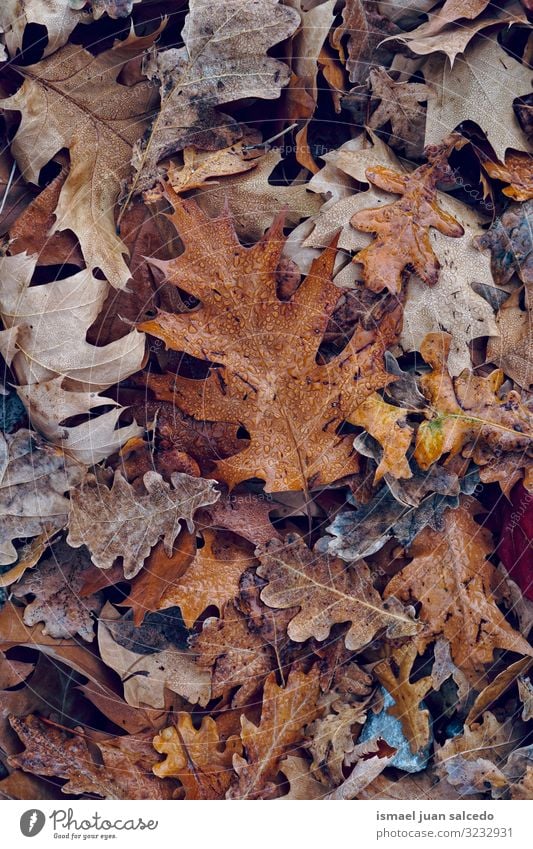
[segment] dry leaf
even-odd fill
[[[270,648],[259,635],[248,628],[246,617],[229,605],[225,610],[222,619],[209,618],[205,621],[201,632],[193,641],[194,651],[198,653],[197,663],[203,668],[212,668],[211,689],[212,698],[219,698],[238,686],[231,702],[233,708],[241,708],[251,703],[252,699],[273,667],[273,654]]]
[[[139,369],[144,361],[144,336],[135,330],[107,345],[97,347],[86,342],[87,331],[103,306],[108,287],[107,282],[97,279],[86,269],[71,277],[36,286],[30,285],[38,257],[21,254],[13,257],[4,256],[0,261],[4,281],[0,301],[0,310],[6,329],[0,332],[0,349],[7,362],[11,365],[20,385],[17,391],[27,409],[33,424],[51,441],[68,450],[70,454],[88,465],[98,462],[115,451],[128,439],[140,434],[140,430],[135,424],[114,430],[122,409],[114,400],[98,394]],[[116,406],[115,410],[73,427],[66,427],[61,423],[73,416],[85,414],[99,406]]]
[[[186,626],[191,629],[199,616],[211,605],[222,611],[226,603],[231,601],[239,594],[239,583],[242,573],[253,564],[253,547],[248,543],[229,533],[223,533],[206,529],[203,532],[204,546],[198,549],[194,558],[184,575],[165,590],[158,604],[158,609],[179,606]]]
[[[490,6],[486,15],[481,14],[489,4],[489,0],[471,0],[467,3],[462,0],[454,0],[453,5],[449,2],[445,3],[440,12],[431,15],[430,19],[415,29],[397,36],[397,40],[404,44],[415,54],[424,56],[438,52],[445,52],[452,68],[458,54],[464,53],[470,42],[480,31],[497,25],[509,27],[518,23],[528,23],[519,5],[513,3],[509,9]],[[468,19],[472,23],[465,23]]]
[[[223,215],[225,207],[229,205],[234,222],[235,229],[240,238],[255,240],[260,239],[271,225],[275,216],[281,210],[285,210],[286,226],[297,224],[300,220],[318,212],[322,200],[307,189],[309,185],[297,182],[292,185],[269,183],[270,176],[282,159],[281,153],[273,148],[258,159],[253,160],[255,168],[247,173],[219,179],[218,186],[195,193],[195,199],[206,214],[212,217]]]
[[[110,569],[118,556],[122,558],[125,578],[132,578],[141,570],[144,560],[162,536],[167,556],[171,556],[174,542],[181,529],[180,520],[185,519],[190,532],[194,530],[193,515],[199,507],[216,501],[220,494],[214,488],[215,481],[195,478],[183,473],[172,473],[172,489],[157,472],[149,471],[142,478],[147,495],[138,495],[117,469],[111,489],[97,483],[90,475],[83,481],[81,487],[72,493],[70,505],[68,545],[75,548],[86,545],[90,552],[93,563],[102,569]]]
[[[414,456],[421,469],[425,470],[446,453],[452,456],[462,451],[465,456],[472,456],[479,465],[489,464],[494,460],[498,461],[503,453],[515,452],[522,455],[518,461],[521,465],[527,462],[533,431],[533,423],[529,410],[523,405],[517,392],[511,390],[501,399],[496,394],[503,381],[503,373],[497,369],[484,378],[466,370],[453,380],[450,376],[447,367],[451,340],[449,334],[435,333],[427,336],[420,348],[420,354],[433,371],[420,377],[420,385],[429,402],[426,414],[427,420],[418,427]]]
[[[444,134],[451,132],[465,120],[476,122],[488,139],[498,159],[503,163],[507,148],[523,151],[526,141],[512,107],[513,98],[530,92],[532,71],[502,50],[496,40],[481,37],[464,58],[458,58],[451,68],[447,57],[431,56],[422,68],[429,91],[425,143],[430,144],[439,143]]]
[[[263,798],[271,794],[273,789],[272,782],[278,770],[279,761],[289,748],[294,746],[302,739],[304,727],[314,720],[318,714],[317,701],[319,692],[318,671],[315,666],[308,674],[298,671],[292,671],[284,688],[279,687],[276,683],[274,672],[267,678],[264,691],[260,724],[256,726],[245,715],[241,717],[241,738],[245,751],[245,757],[235,754],[233,758],[233,767],[238,776],[238,781],[228,790],[228,798],[246,799]]]
[[[265,0],[260,4],[252,0],[220,0],[215,4],[207,0],[190,0],[188,13],[181,34],[185,46],[154,53],[144,67],[149,79],[159,81],[161,88],[161,106],[146,142],[136,147],[133,157],[134,175],[131,191],[139,192],[151,187],[158,176],[158,164],[162,159],[190,146],[205,150],[215,150],[229,146],[244,135],[241,126],[226,114],[219,112],[217,107],[250,97],[272,99],[278,97],[282,87],[288,83],[289,71],[285,64],[267,55],[269,49],[292,34],[299,24],[299,16],[294,10],[279,4],[277,0]],[[176,117],[179,113],[179,127],[176,127]]]
[[[365,283],[370,289],[378,292],[386,288],[393,293],[400,293],[403,273],[407,266],[424,282],[431,286],[437,282],[440,265],[432,247],[429,236],[429,228],[433,227],[446,236],[458,238],[464,234],[462,226],[449,214],[440,207],[437,199],[436,185],[448,172],[447,157],[454,144],[453,138],[449,144],[443,143],[429,163],[422,165],[409,175],[401,174],[382,167],[366,170],[366,179],[382,190],[401,195],[401,199],[381,208],[361,210],[351,217],[351,223],[354,228],[376,234],[373,242],[357,254],[353,261],[362,264]]]
[[[180,712],[177,716],[177,724],[164,729],[154,738],[153,745],[158,753],[166,755],[165,759],[153,767],[154,774],[161,778],[174,778],[179,780],[185,790],[187,800],[223,799],[231,783],[234,774],[232,768],[233,756],[242,754],[242,746],[238,736],[226,740],[222,752],[220,738],[216,723],[211,717],[204,717],[198,731],[194,727],[189,714]]]
[[[312,552],[298,536],[289,534],[284,541],[274,540],[258,548],[256,553],[261,564],[257,570],[258,575],[268,580],[268,584],[261,592],[262,601],[275,608],[299,608],[299,613],[293,617],[288,627],[288,636],[299,643],[311,638],[326,640],[334,623],[350,622],[351,626],[345,637],[346,647],[351,650],[359,650],[372,641],[376,634],[385,629],[389,638],[416,634],[417,627],[413,620],[393,605],[388,609],[373,586],[369,569],[363,561],[351,570],[340,560]]]
[[[90,565],[87,555],[82,551],[74,551],[62,542],[50,549],[50,555],[43,560],[36,569],[26,575],[11,590],[17,598],[30,594],[36,598],[25,606],[24,621],[30,627],[40,622],[44,622],[43,634],[49,634],[57,639],[79,636],[90,642],[94,639],[93,614],[99,612],[102,606],[102,597],[98,593],[80,598],[80,592],[85,579],[85,574]]]
[[[37,183],[40,170],[63,148],[68,148],[70,156],[70,171],[59,197],[54,230],[72,229],[77,235],[88,269],[100,268],[114,288],[124,288],[131,275],[123,257],[127,249],[115,231],[114,207],[117,200],[121,181],[127,176],[132,147],[146,125],[145,117],[153,101],[153,89],[147,80],[130,87],[117,84],[117,77],[126,63],[153,43],[156,34],[143,38],[129,37],[96,57],[74,44],[65,45],[60,51],[38,63],[20,68],[25,82],[13,96],[0,101],[3,109],[20,111],[22,115],[20,127],[12,144],[12,152],[27,180]]]
[[[388,713],[400,720],[404,735],[409,742],[411,751],[415,754],[426,747],[430,739],[429,710],[420,708],[420,703],[432,688],[432,679],[428,676],[419,679],[415,682],[411,682],[412,667],[417,655],[417,647],[411,644],[402,646],[393,650],[390,656],[378,662],[374,667],[373,672],[394,700],[395,704],[387,709]]]
[[[173,220],[187,248],[181,257],[161,265],[169,280],[202,300],[202,308],[185,316],[160,312],[156,318],[143,323],[140,328],[164,341],[167,346],[222,365],[222,369],[212,369],[205,381],[167,375],[167,391],[161,391],[163,380],[157,380],[158,397],[172,401],[198,419],[241,422],[251,435],[248,449],[216,463],[216,474],[232,487],[246,478],[261,477],[266,481],[265,492],[299,489],[332,481],[357,469],[349,439],[337,436],[337,426],[373,391],[389,382],[383,363],[383,352],[389,340],[395,336],[399,311],[396,305],[383,318],[374,343],[357,353],[352,343],[326,365],[316,364],[316,354],[329,317],[338,299],[338,290],[330,280],[335,250],[327,250],[313,264],[308,275],[290,301],[282,302],[276,297],[275,276],[284,243],[281,218],[277,220],[262,241],[247,250],[237,240],[231,219],[227,215],[214,221],[204,217],[193,201],[181,201],[172,193],[174,208]]]
[[[135,707],[146,705],[155,708],[163,708],[165,704],[165,688],[180,695],[192,704],[206,705],[210,698],[210,676],[206,671],[197,667],[192,653],[179,649],[167,641],[167,647],[162,650],[149,653],[138,653],[125,647],[114,639],[113,632],[120,634],[121,619],[120,614],[108,602],[102,611],[98,628],[98,644],[102,660],[120,676],[124,689],[124,697],[127,703]],[[136,644],[130,640],[129,645]]]
[[[417,158],[421,156],[423,148],[423,135],[425,127],[425,110],[420,104],[426,102],[428,98],[428,89],[423,83],[401,82],[393,80],[383,67],[370,70],[370,82],[373,98],[379,99],[380,103],[372,114],[368,123],[371,128],[377,129],[391,121],[391,146],[405,151],[406,157]]]
[[[488,789],[505,787],[508,783],[498,765],[503,763],[506,756],[516,746],[513,737],[513,728],[509,722],[499,723],[493,714],[485,712],[481,723],[477,723],[469,727],[465,725],[463,734],[448,740],[435,754],[436,767],[438,774],[454,787],[464,796],[479,792],[486,793]]]
[[[64,494],[81,481],[84,471],[82,467],[59,450],[43,443],[38,436],[30,431],[22,429],[11,435],[0,434],[0,514],[2,518],[0,541],[0,566],[14,563],[17,559],[17,552],[13,544],[14,539],[36,537],[44,532],[48,535],[66,525],[69,507],[69,503]]]
[[[494,649],[500,648],[533,657],[533,650],[524,638],[509,625],[497,606],[493,594],[497,579],[496,570],[487,558],[493,550],[489,533],[474,521],[468,510],[464,507],[456,511],[448,510],[445,515],[443,532],[439,533],[427,528],[418,535],[409,552],[413,560],[388,582],[385,597],[393,595],[407,602],[417,601],[420,606],[420,619],[424,624],[423,630],[414,640],[420,652],[436,638],[442,635],[449,641],[454,662],[467,676],[474,686],[483,674],[484,666],[492,662]]]
[[[80,23],[85,22],[84,16],[77,11],[64,0],[4,0],[0,9],[0,32],[4,32],[4,37],[11,59],[16,59],[17,54],[23,50],[23,37],[28,24],[36,24],[47,29],[47,41],[44,47],[44,56],[49,55],[65,45],[75,27]]]
[[[121,749],[122,738],[117,738],[118,747],[107,744],[99,744],[103,765],[95,762],[91,756],[84,733],[79,727],[72,730],[53,727],[34,715],[23,717],[11,717],[11,725],[26,747],[23,753],[9,757],[10,764],[32,773],[68,779],[61,792],[73,795],[88,794],[110,799],[130,799],[134,791],[137,799],[159,799],[170,798],[164,785],[157,781]]]

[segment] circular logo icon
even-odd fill
[[[30,809],[23,813],[20,819],[20,829],[23,835],[27,837],[33,837],[40,833],[44,826],[46,821],[45,815],[41,810],[35,809]]]

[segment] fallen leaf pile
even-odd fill
[[[0,439],[0,797],[18,799],[100,798],[182,800],[531,799],[533,695],[533,239],[531,3],[442,0],[419,4],[368,0],[69,0],[7,0],[0,10],[0,333],[2,421]]]

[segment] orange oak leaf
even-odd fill
[[[165,591],[158,605],[159,609],[177,606],[181,608],[183,619],[188,628],[192,628],[195,622],[205,609],[211,605],[223,610],[224,604],[234,599],[239,594],[239,581],[243,572],[253,564],[253,545],[232,534],[204,529],[204,546],[198,550],[194,559],[183,576]]]
[[[485,665],[491,663],[495,648],[505,649],[527,656],[533,656],[533,647],[508,623],[496,604],[494,592],[498,579],[497,571],[487,558],[493,550],[490,532],[476,523],[464,503],[460,509],[445,511],[442,533],[426,528],[418,535],[409,552],[414,559],[392,579],[385,589],[385,597],[393,595],[405,601],[417,601],[420,606],[419,617],[424,626],[422,632],[414,639],[420,652],[440,635],[449,640],[453,661],[467,676],[473,684],[478,683]]]
[[[298,670],[292,671],[284,688],[279,687],[275,680],[275,673],[271,673],[265,684],[260,725],[256,726],[245,715],[241,717],[241,737],[245,750],[246,758],[236,754],[233,759],[233,766],[238,775],[238,779],[228,792],[228,798],[246,799],[263,798],[272,794],[273,790],[272,781],[277,773],[280,759],[302,740],[304,727],[313,721],[318,715],[319,677],[318,669],[316,665],[308,674]]]
[[[402,306],[396,305],[383,317],[374,342],[359,350],[353,338],[329,363],[317,364],[316,357],[325,331],[340,294],[330,279],[336,252],[332,245],[314,261],[306,278],[289,301],[280,301],[276,293],[276,273],[285,241],[282,218],[278,218],[263,239],[249,249],[239,244],[229,212],[214,220],[208,219],[192,200],[182,201],[167,185],[167,194],[174,207],[172,219],[186,247],[183,255],[168,262],[157,262],[168,280],[201,300],[201,308],[186,314],[158,313],[157,317],[139,325],[143,330],[163,340],[168,347],[220,365],[211,369],[206,381],[167,375],[147,383],[161,400],[170,400],[196,418],[211,421],[239,422],[250,434],[249,447],[235,455],[217,462],[215,475],[231,487],[254,476],[265,479],[267,492],[305,489],[309,486],[327,484],[358,469],[350,438],[339,434],[338,427],[374,391],[392,380],[385,372],[383,353],[398,332]]]
[[[486,377],[480,376],[466,369],[457,377],[452,379],[448,372],[447,363],[452,337],[446,333],[433,333],[426,336],[420,348],[421,355],[432,368],[431,372],[420,377],[420,385],[428,401],[427,420],[418,427],[414,456],[421,469],[426,470],[447,452],[452,456],[461,452],[466,456],[472,456],[478,465],[497,464],[500,455],[515,453],[517,469],[526,462],[531,449],[533,433],[533,422],[530,411],[521,403],[520,395],[514,390],[506,393],[505,398],[499,398],[496,394],[502,385],[504,377],[503,372],[497,369]]]
[[[399,199],[387,205],[358,211],[351,217],[351,224],[356,229],[376,235],[370,245],[357,253],[353,261],[362,264],[365,285],[376,293],[386,289],[395,294],[401,291],[403,273],[407,268],[418,275],[428,286],[437,283],[440,264],[431,244],[430,233],[431,226],[447,236],[458,238],[464,234],[463,227],[455,218],[440,207],[437,198],[437,184],[447,173],[446,156],[459,138],[451,136],[448,145],[445,141],[431,156],[430,161],[409,174],[401,174],[382,166],[366,169],[367,180],[382,190],[401,195]]]
[[[177,724],[166,728],[154,738],[153,744],[156,751],[167,756],[165,760],[154,765],[153,773],[160,778],[175,778],[181,782],[188,800],[223,799],[233,778],[232,759],[243,751],[239,737],[230,737],[222,750],[216,721],[210,717],[204,717],[198,730],[194,728],[190,714],[182,712],[178,714]]]

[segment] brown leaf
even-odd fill
[[[235,533],[256,545],[267,542],[279,535],[270,520],[269,515],[276,506],[272,499],[266,495],[257,495],[247,492],[240,494],[236,493],[224,494],[215,504],[200,509],[196,517],[197,526],[201,528],[206,526],[216,530],[226,529]]]
[[[394,700],[395,704],[387,709],[388,713],[400,720],[403,733],[410,745],[411,751],[415,754],[427,746],[430,738],[429,710],[420,708],[420,703],[432,688],[432,680],[429,676],[419,679],[413,683],[410,679],[413,663],[417,655],[417,648],[410,643],[393,650],[390,656],[378,662],[372,671]]]
[[[423,149],[423,138],[425,126],[425,110],[420,104],[428,100],[428,87],[421,83],[397,82],[391,78],[384,68],[375,68],[370,71],[370,81],[373,98],[379,99],[380,103],[370,117],[369,126],[375,129],[382,127],[390,121],[392,133],[390,143],[393,148],[404,150],[407,157],[416,158],[421,156]]]
[[[160,312],[156,319],[142,323],[139,328],[164,340],[166,346],[221,365],[203,381],[168,376],[166,396],[196,418],[243,423],[251,435],[248,449],[216,463],[216,474],[232,487],[246,478],[263,477],[266,492],[300,489],[329,482],[358,469],[349,439],[338,435],[336,426],[374,390],[390,382],[383,365],[383,348],[396,334],[399,311],[398,306],[382,318],[376,341],[357,354],[349,342],[344,351],[325,365],[316,365],[316,354],[328,320],[338,298],[338,290],[329,279],[335,255],[332,247],[314,262],[307,277],[289,302],[280,302],[275,293],[275,272],[283,249],[282,222],[279,218],[262,241],[247,250],[239,244],[230,217],[207,220],[192,200],[183,202],[173,195],[174,222],[187,248],[182,256],[163,265],[168,279],[202,300],[202,308],[185,316]]]
[[[194,529],[193,515],[200,506],[215,502],[220,495],[213,485],[216,482],[196,478],[177,472],[172,475],[172,489],[157,472],[150,471],[144,475],[143,482],[147,494],[138,495],[117,470],[111,488],[95,484],[96,480],[89,475],[82,483],[81,488],[71,493],[68,544],[75,548],[86,545],[89,549],[93,563],[103,569],[110,569],[117,557],[122,557],[125,578],[132,578],[140,571],[146,558],[159,539],[163,537],[164,548],[169,558],[172,553],[174,542],[181,530],[180,519],[185,519],[190,533]]]
[[[198,549],[194,559],[183,576],[173,583],[163,594],[158,605],[159,609],[179,606],[186,626],[191,629],[199,616],[211,605],[216,607],[221,611],[226,603],[231,601],[238,595],[240,578],[243,572],[253,564],[253,546],[234,535],[205,529],[203,533],[204,543],[203,547]]]
[[[448,373],[447,362],[451,341],[449,334],[436,333],[427,335],[419,351],[433,371],[420,377],[420,386],[429,402],[426,414],[428,420],[418,427],[414,457],[421,469],[426,470],[447,452],[452,456],[462,452],[463,456],[472,457],[478,465],[484,466],[500,459],[503,453],[516,452],[518,466],[526,464],[533,434],[533,422],[530,412],[521,402],[519,394],[514,389],[501,398],[496,394],[503,381],[503,373],[499,370],[494,371],[486,377],[465,370],[453,380]]]
[[[269,582],[261,594],[261,599],[270,606],[280,608],[299,608],[299,613],[291,619],[288,629],[288,637],[300,643],[314,636],[318,640],[326,640],[334,623],[350,622],[351,626],[345,637],[346,647],[351,650],[359,650],[369,643],[377,633],[386,629],[389,637],[415,634],[417,629],[416,623],[393,605],[388,609],[373,586],[370,573],[365,563],[360,561],[352,570],[340,560],[312,552],[297,535],[288,535],[283,542],[275,540],[256,549],[261,564],[258,568],[257,573]]]
[[[161,84],[161,106],[147,141],[134,151],[133,163],[135,171],[132,191],[139,192],[151,187],[158,177],[158,162],[190,145],[202,150],[216,150],[227,147],[244,135],[241,126],[231,117],[218,111],[217,107],[250,97],[272,99],[279,96],[281,88],[288,83],[289,71],[283,63],[267,55],[269,49],[292,34],[299,24],[299,16],[295,11],[272,0],[258,4],[252,0],[224,0],[215,4],[205,0],[191,0],[182,33],[184,47],[168,49],[152,55],[145,69],[149,78]],[[176,114],[180,115],[179,128],[176,127]]]
[[[0,565],[7,565],[17,561],[17,552],[13,544],[15,539],[36,537],[44,533],[48,536],[66,525],[69,503],[64,494],[82,480],[83,469],[61,451],[45,443],[35,433],[22,429],[11,435],[0,434],[0,515],[2,519],[0,537]]]
[[[236,232],[240,238],[247,241],[260,239],[271,225],[275,217],[281,210],[285,210],[286,226],[298,224],[300,220],[318,212],[321,204],[321,198],[308,190],[307,184],[297,181],[292,185],[279,184],[279,181],[270,182],[270,178],[276,167],[282,160],[281,153],[276,149],[271,149],[255,161],[255,169],[246,173],[220,179],[218,187],[201,190],[195,194],[195,199],[203,211],[211,217],[223,216],[227,204],[231,211]]]
[[[383,455],[376,470],[373,483],[379,482],[384,475],[391,475],[395,478],[412,478],[412,473],[406,455],[410,445],[413,432],[406,422],[407,410],[387,404],[378,393],[372,393],[348,418],[350,423],[362,427],[379,442],[383,449]]]
[[[59,197],[54,230],[72,229],[77,235],[88,269],[100,268],[114,288],[124,288],[131,275],[122,255],[127,250],[115,230],[114,212],[121,181],[127,176],[133,143],[142,135],[154,93],[147,80],[131,87],[117,85],[117,77],[127,61],[140,54],[153,43],[157,33],[139,39],[133,34],[96,57],[76,44],[67,44],[54,54],[38,63],[21,68],[25,82],[12,97],[2,100],[0,104],[4,109],[21,111],[23,117],[11,150],[28,181],[37,182],[40,170],[63,148],[69,149],[71,167]],[[98,97],[94,96],[95,79],[98,79]]]
[[[496,322],[500,336],[490,337],[487,346],[487,359],[502,368],[505,373],[522,388],[528,389],[533,382],[533,317],[530,302],[533,297],[533,290],[528,297],[528,303],[525,309],[521,304],[521,293],[518,289],[507,299],[500,309],[496,317]]]
[[[157,543],[145,561],[144,567],[132,582],[129,595],[122,604],[131,608],[133,612],[133,620],[136,626],[140,625],[146,613],[158,610],[162,599],[165,594],[184,574],[192,562],[196,552],[196,540],[194,535],[185,530],[180,533],[178,541],[169,557],[166,552],[162,542]]]
[[[533,657],[533,649],[507,622],[495,603],[493,592],[497,579],[496,570],[487,558],[494,551],[488,530],[477,525],[465,504],[459,510],[447,510],[444,515],[442,533],[426,528],[417,537],[409,550],[413,560],[388,583],[385,596],[393,595],[405,601],[417,601],[420,605],[419,616],[425,627],[415,641],[420,651],[441,634],[450,642],[453,660],[475,686],[483,672],[484,666],[492,662],[494,649],[500,648]]]
[[[491,712],[485,712],[481,723],[475,723],[471,727],[464,725],[463,734],[450,739],[435,752],[436,772],[458,790],[463,796],[479,792],[486,793],[488,789],[506,787],[508,782],[499,767],[504,761],[506,755],[516,747],[517,731],[510,722],[500,723]]]
[[[251,699],[262,685],[265,678],[272,671],[274,664],[273,652],[260,636],[248,628],[246,617],[232,606],[227,606],[222,619],[209,618],[205,621],[201,632],[193,641],[194,651],[198,653],[197,663],[203,668],[212,668],[211,689],[212,699],[226,695],[231,689],[239,687],[231,702],[233,708],[241,708],[251,703]]]
[[[85,579],[85,574],[90,565],[89,559],[84,551],[73,551],[64,542],[52,547],[49,555],[32,572],[25,575],[11,590],[17,598],[31,594],[36,597],[24,609],[24,621],[29,627],[44,621],[43,634],[49,634],[56,638],[74,637],[78,634],[90,643],[94,638],[93,613],[99,613],[103,603],[100,594],[80,598],[80,591]]]
[[[385,35],[397,32],[398,28],[380,13],[379,4],[373,0],[346,0],[343,10],[343,24],[334,31],[332,39],[333,46],[340,50],[342,59],[344,52],[341,42],[345,35],[348,35],[346,65],[351,83],[361,83],[366,81],[371,64],[383,64],[384,54],[378,49]]]
[[[167,178],[174,191],[179,194],[208,185],[208,186],[217,185],[218,180],[214,178],[246,172],[256,167],[258,163],[257,159],[244,159],[243,142],[213,152],[203,153],[192,147],[185,147],[183,153],[183,164],[180,168],[175,162],[171,162],[167,171]]]
[[[191,652],[180,650],[167,640],[162,640],[163,650],[146,653],[139,653],[126,647],[116,640],[120,635],[122,624],[120,614],[108,603],[102,611],[98,629],[98,643],[102,660],[120,676],[124,689],[124,699],[132,706],[146,705],[155,708],[163,708],[165,704],[165,688],[182,696],[192,704],[206,705],[210,698],[210,675],[196,665],[194,657]],[[135,645],[130,638],[128,645]],[[147,651],[143,644],[142,649]]]
[[[82,254],[75,238],[70,230],[52,232],[54,227],[54,214],[60,194],[68,175],[68,166],[62,160],[60,172],[30,204],[14,222],[9,229],[10,246],[9,251],[12,255],[24,252],[37,255],[39,265],[59,265],[66,263],[82,267],[84,263]]]
[[[264,691],[260,724],[256,727],[245,715],[241,717],[241,737],[245,750],[245,757],[236,754],[233,758],[233,767],[239,778],[228,792],[228,798],[248,799],[261,798],[272,793],[272,782],[276,775],[281,757],[287,753],[290,747],[296,746],[303,736],[303,727],[313,721],[318,713],[317,700],[319,692],[318,671],[315,666],[309,674],[299,671],[292,671],[284,688],[277,686],[274,672],[266,680]]]
[[[187,800],[223,799],[231,783],[233,776],[232,763],[233,757],[241,754],[242,746],[238,737],[232,737],[226,740],[222,751],[217,725],[211,717],[204,717],[198,731],[194,728],[190,714],[179,712],[176,725],[165,728],[154,739],[153,744],[156,751],[167,756],[163,762],[154,765],[153,772],[160,778],[174,778],[180,781],[185,790]]]
[[[504,164],[483,159],[483,166],[491,178],[508,183],[507,187],[503,189],[503,194],[517,201],[526,201],[533,198],[533,179],[530,164],[530,154],[513,151],[509,151],[506,155]]]
[[[376,234],[374,241],[354,257],[354,262],[362,264],[365,283],[372,290],[378,292],[386,288],[394,294],[401,291],[403,273],[407,266],[413,271],[428,285],[434,285],[438,281],[439,262],[433,250],[429,236],[429,228],[433,227],[446,236],[457,238],[463,235],[464,229],[453,216],[443,210],[437,200],[436,185],[447,173],[446,157],[461,137],[450,137],[435,153],[428,164],[422,165],[409,175],[397,173],[382,166],[367,170],[366,175],[368,180],[382,190],[401,195],[401,199],[380,208],[361,210],[351,217],[351,223],[354,228]]]
[[[157,799],[168,798],[167,788],[144,771],[141,766],[120,747],[120,737],[117,748],[105,743],[99,746],[104,763],[100,765],[92,759],[84,732],[80,729],[68,730],[51,726],[32,714],[26,717],[11,717],[11,724],[26,748],[23,753],[9,757],[9,764],[34,774],[52,776],[68,780],[61,791],[73,795],[88,794],[110,799],[129,799],[133,790],[137,799]]]

